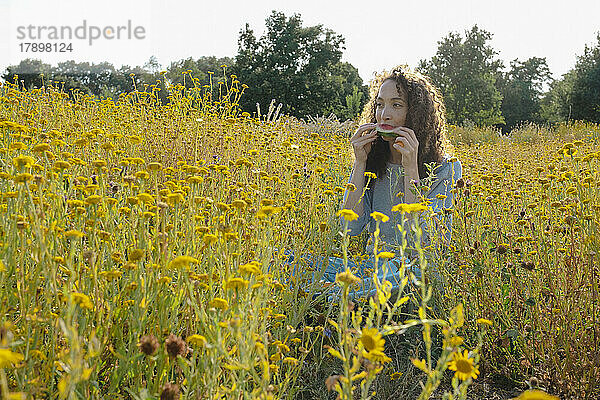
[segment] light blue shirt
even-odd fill
[[[380,222],[380,244],[379,249],[393,251],[402,244],[402,236],[397,226],[401,221],[401,213],[390,211],[394,205],[404,202],[404,196],[396,196],[399,192],[404,194],[404,170],[403,165],[388,163],[386,175],[370,182],[371,189],[366,192],[362,200],[364,204],[364,212],[359,218],[348,223],[349,232],[351,236],[360,234],[367,225],[371,236],[365,250],[367,254],[372,254],[374,246],[373,241],[373,234],[376,228],[376,221],[369,215],[374,211],[378,211],[391,218],[386,222]],[[462,167],[460,161],[450,162],[450,156],[445,155],[442,163],[435,168],[433,172],[435,176],[426,197],[430,200],[432,209],[438,214],[440,220],[445,219],[447,230],[446,238],[450,241],[451,219],[451,214],[444,215],[444,209],[452,208],[453,193],[451,192],[456,182],[462,175]],[[420,217],[420,222],[423,232],[422,242],[425,246],[429,243],[428,230],[424,218]],[[414,242],[413,232],[408,232],[407,236],[408,246],[413,248]],[[343,230],[345,220],[340,217],[340,223]],[[445,195],[445,198],[438,198],[437,195]]]

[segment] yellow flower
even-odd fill
[[[298,365],[299,361],[299,360],[293,357],[284,357],[282,361],[284,363],[292,365]]]
[[[391,252],[384,252],[386,251],[378,253],[377,257],[386,259],[390,259],[395,257],[395,253]]]
[[[249,274],[259,275],[261,272],[260,268],[259,268],[261,264],[259,262],[253,261],[252,262],[244,264],[239,267],[239,270],[242,275],[251,275]]]
[[[211,307],[218,308],[222,310],[226,310],[228,308],[228,304],[227,300],[220,298],[214,298],[214,299],[210,301],[209,306]]]
[[[7,349],[0,348],[0,368],[6,368],[11,367],[20,362],[25,358],[22,354],[13,352]]]
[[[154,198],[151,194],[145,193],[141,193],[137,195],[138,199],[138,200],[144,203],[149,203],[154,202],[155,199]]]
[[[520,395],[512,400],[560,400],[559,397],[547,394],[546,392],[539,390],[527,390]]]
[[[50,148],[50,145],[47,143],[39,143],[34,146],[33,147],[31,150],[36,153],[42,153]]]
[[[373,362],[377,362],[382,363],[391,362],[392,360],[382,351],[378,350],[374,350],[364,354],[364,357],[368,359]]]
[[[372,179],[377,179],[377,175],[375,173],[367,171],[367,172],[364,173],[364,176]]]
[[[337,212],[337,216],[342,216],[345,220],[349,221],[353,221],[357,219],[359,217],[357,213],[352,210],[348,209],[343,209]]]
[[[69,168],[71,165],[70,163],[66,161],[60,160],[61,161],[56,161],[54,164],[54,169],[59,170],[57,171],[62,171]]]
[[[489,320],[484,318],[480,318],[479,320],[478,318],[476,322],[479,324],[482,324],[492,326],[493,322]]]
[[[360,342],[366,351],[370,352],[375,350],[383,352],[384,348],[385,341],[379,331],[375,328],[365,328],[361,330]]]
[[[35,161],[32,157],[23,155],[19,155],[13,159],[13,164],[16,168],[20,168],[24,166],[27,167],[31,167],[35,162]]]
[[[94,160],[93,162],[92,160],[92,165],[97,168],[101,169],[101,168],[106,166],[107,164],[108,163],[104,160]]]
[[[267,205],[269,206],[264,206],[260,208],[260,209],[257,213],[257,217],[260,219],[265,219],[263,218],[268,217],[281,210],[277,207],[273,207],[275,206]]]
[[[128,261],[136,262],[140,260],[144,257],[145,253],[145,249],[139,249],[135,248],[137,249],[131,249],[128,253]]]
[[[235,278],[230,278],[225,284],[225,288],[228,289],[245,289],[248,285],[249,282],[239,277],[233,277]]]
[[[389,219],[389,217],[381,212],[375,211],[370,214],[376,221],[381,222],[387,222]]]
[[[197,334],[194,334],[188,337],[187,337],[186,341],[190,344],[202,348],[207,344],[207,341],[205,337],[201,335]]]
[[[452,361],[450,361],[448,365],[448,369],[455,371],[455,375],[460,379],[464,381],[470,378],[476,379],[479,373],[478,367],[474,365],[474,360],[468,357],[468,351],[464,349],[464,354],[459,353],[461,352],[454,353]]]
[[[360,282],[360,278],[359,278],[352,273],[348,268],[346,271],[337,274],[336,277],[336,282],[340,282],[349,285],[355,283]]]
[[[397,372],[393,372],[390,376],[391,381],[392,380],[396,380],[400,378],[403,374],[402,372],[396,371]]]
[[[418,212],[424,211],[428,209],[428,206],[418,203],[412,203],[408,204],[404,203],[400,203],[392,207],[392,211],[397,212],[405,213]]]
[[[17,183],[24,183],[32,180],[33,176],[32,174],[28,173],[19,173],[14,177],[14,181]]]
[[[233,201],[232,205],[237,208],[240,209],[245,208],[248,204],[247,202],[241,199],[237,199]]]
[[[77,293],[75,292],[71,294],[71,298],[73,302],[83,308],[88,308],[86,309],[92,310],[93,309],[93,305],[89,297],[86,295],[82,293]]]
[[[203,242],[208,245],[209,245],[213,244],[217,242],[218,238],[216,235],[212,234],[205,234],[203,238]]]
[[[195,264],[199,263],[199,260],[190,256],[184,255],[183,256],[179,256],[172,260],[169,264],[169,268],[176,269],[185,268],[189,268],[190,263],[195,263]]]
[[[64,232],[64,236],[68,239],[76,239],[80,238],[84,236],[84,233],[81,232],[76,230],[71,230]]]
[[[84,201],[86,204],[91,205],[97,205],[102,199],[102,197],[98,195],[89,195]]]
[[[161,163],[157,162],[152,162],[148,164],[147,169],[151,171],[158,171],[162,169],[163,167]]]

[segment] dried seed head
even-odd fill
[[[338,384],[340,377],[340,375],[333,375],[326,378],[325,383],[326,387],[328,391],[328,392],[335,389],[336,384]]]
[[[160,400],[178,400],[180,397],[180,393],[179,386],[176,384],[166,383],[163,387],[160,397]]]
[[[87,263],[92,264],[95,259],[95,254],[93,250],[91,249],[86,249],[82,254],[83,259],[87,262]]]
[[[535,266],[533,262],[531,261],[522,261],[520,265],[521,267],[530,271],[532,271],[533,270]]]
[[[496,252],[501,255],[506,253],[508,249],[508,245],[504,244],[499,244],[496,249]]]
[[[535,377],[531,377],[529,381],[529,385],[531,389],[535,389],[539,387],[539,380]]]
[[[184,356],[187,354],[187,346],[186,342],[182,339],[172,334],[170,334],[166,340],[165,344],[167,352],[171,358],[175,358],[179,355]]]
[[[463,188],[465,186],[465,182],[463,178],[462,177],[460,178],[456,181],[456,187],[459,189]]]
[[[159,347],[159,343],[157,339],[154,335],[146,335],[141,338],[139,343],[140,351],[145,354],[149,356],[154,354],[158,348]]]

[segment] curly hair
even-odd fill
[[[413,130],[419,143],[418,152],[418,163],[419,175],[421,179],[427,177],[426,163],[434,162],[438,164],[442,162],[447,140],[446,135],[446,128],[445,107],[442,96],[439,90],[431,84],[428,78],[417,72],[411,71],[402,66],[397,66],[391,72],[385,71],[375,76],[370,85],[370,98],[363,109],[360,123],[376,123],[376,100],[381,85],[388,80],[394,80],[399,93],[406,93],[408,101],[408,111],[405,126]],[[388,143],[379,136],[374,142],[368,155],[366,166],[366,170],[375,173],[378,178],[386,175],[386,165],[391,156]]]

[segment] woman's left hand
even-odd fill
[[[394,141],[393,148],[402,155],[402,164],[405,170],[418,170],[418,149],[419,143],[413,130],[406,127],[399,126],[392,131],[399,135]]]

